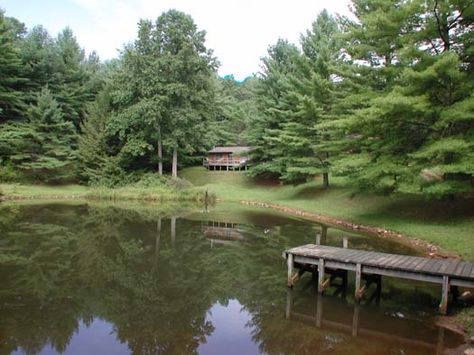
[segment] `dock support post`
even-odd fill
[[[343,248],[347,249],[348,247],[348,237],[343,237]]]
[[[293,283],[292,278],[294,265],[293,262],[293,254],[288,254],[287,256],[288,274],[288,281],[287,283],[288,287],[292,288],[293,287]]]
[[[292,301],[292,291],[289,287],[287,290],[286,308],[286,319],[289,320],[291,316],[291,311],[293,299]]]
[[[321,326],[322,322],[323,308],[322,299],[322,295],[317,295],[316,316],[316,325],[319,329]]]
[[[317,232],[316,235],[316,243],[314,244],[318,245],[321,245],[321,234]]]
[[[436,355],[440,355],[443,354],[444,346],[444,335],[445,331],[443,327],[438,327],[438,339],[437,344]]]
[[[360,302],[360,300],[362,297],[365,287],[361,288],[362,270],[362,266],[359,262],[357,265],[356,263],[356,269],[355,288],[355,298],[356,302]]]
[[[442,315],[446,315],[447,311],[448,304],[449,290],[450,287],[449,282],[449,277],[447,276],[443,276],[442,291],[441,302],[439,306],[440,312]]]
[[[330,279],[326,280],[324,280],[325,270],[324,261],[325,260],[321,258],[319,259],[318,270],[318,292],[321,293],[322,293],[329,283]]]
[[[352,336],[357,337],[358,333],[359,323],[359,313],[360,307],[357,303],[354,307],[353,317],[352,328]]]

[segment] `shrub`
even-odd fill
[[[20,181],[24,179],[23,175],[10,164],[6,164],[4,165],[0,165],[0,181],[5,182],[16,182]]]

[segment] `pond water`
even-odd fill
[[[359,306],[353,300],[353,278],[346,291],[334,284],[318,297],[312,276],[304,276],[291,291],[286,288],[286,265],[281,254],[286,248],[314,242],[317,234],[324,244],[360,249],[415,254],[413,250],[386,240],[354,234],[262,210],[220,204],[209,211],[163,211],[155,206],[135,206],[55,203],[30,205],[12,204],[0,206],[0,354],[143,354],[256,354],[260,353],[277,354],[433,354],[458,348],[463,342],[460,336],[435,326],[439,293],[438,287],[421,283],[384,279],[381,295],[369,292]]]

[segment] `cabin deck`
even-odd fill
[[[207,158],[203,160],[203,166],[211,170],[236,170],[247,169],[248,163],[248,159],[207,159]]]
[[[356,275],[356,286],[355,295],[356,299],[360,299],[370,282],[361,288],[361,281],[364,274],[367,279],[375,280],[379,283],[379,279],[384,276],[437,283],[443,286],[440,308],[441,313],[445,314],[447,310],[448,295],[451,285],[456,292],[458,287],[474,288],[474,264],[454,259],[437,259],[357,250],[312,244],[308,244],[287,250],[283,254],[288,263],[288,286],[292,287],[294,283],[303,272],[315,269],[318,273],[318,291],[323,292],[328,285],[330,280],[324,278],[326,273],[343,275],[347,280],[347,271],[354,271]],[[299,273],[293,274],[294,267],[300,269]]]

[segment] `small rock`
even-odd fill
[[[474,344],[474,336],[471,336],[469,340],[470,343],[473,344]]]
[[[474,355],[474,348],[469,348],[464,351],[464,355]]]

